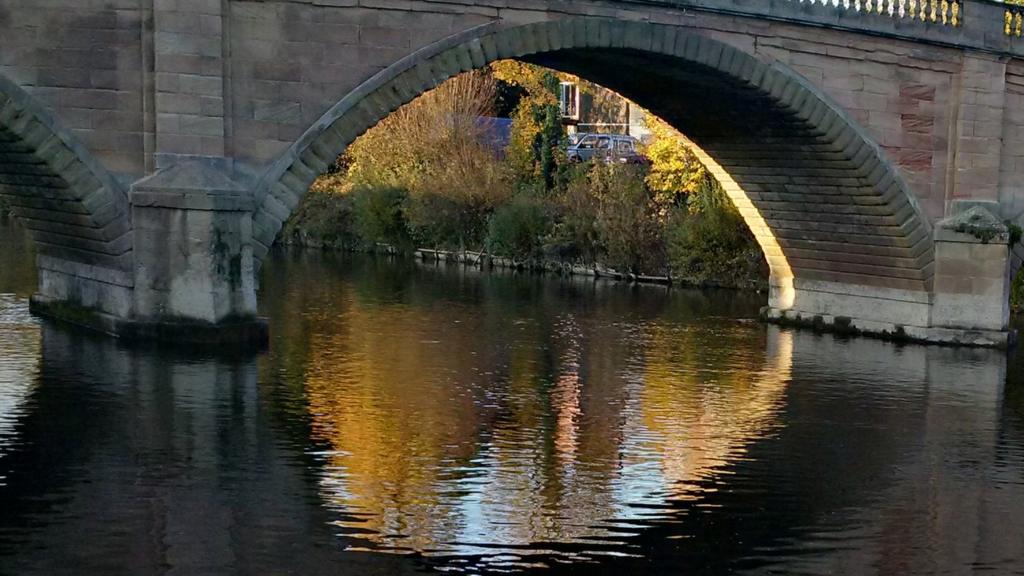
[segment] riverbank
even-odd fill
[[[342,252],[356,254],[377,254],[391,256],[407,256],[422,262],[456,264],[484,271],[493,270],[515,271],[556,276],[588,277],[625,283],[652,284],[693,288],[714,288],[759,293],[768,291],[767,277],[749,276],[739,282],[734,278],[708,278],[698,281],[669,274],[639,274],[619,271],[599,263],[584,263],[547,259],[519,259],[496,255],[480,251],[422,248],[406,251],[387,244],[379,244],[372,247],[359,247],[335,243],[322,238],[318,239],[308,234],[286,236],[279,244],[291,249],[316,250],[328,252]]]

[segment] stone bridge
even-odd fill
[[[36,237],[40,283],[35,310],[118,335],[210,341],[264,339],[267,332],[256,316],[256,273],[284,222],[315,179],[354,139],[392,111],[453,76],[500,59],[521,59],[573,73],[623,93],[678,128],[722,183],[757,237],[771,267],[769,318],[928,341],[990,345],[1008,344],[1008,280],[1017,267],[1015,226],[1024,211],[1024,49],[1021,8],[981,0],[0,0],[0,192]]]

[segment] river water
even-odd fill
[[[1024,574],[1024,364],[999,352],[910,346],[784,330],[753,322],[764,296],[536,278],[308,252],[275,253],[264,268],[260,300],[272,327],[271,351],[257,356],[205,356],[139,348],[30,317],[27,300],[36,283],[30,243],[18,229],[0,223],[0,574],[370,574],[515,572],[609,574]]]

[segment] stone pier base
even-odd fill
[[[38,294],[30,299],[30,309],[32,313],[43,317],[108,334],[133,344],[150,343],[186,348],[211,346],[220,349],[225,348],[264,349],[269,343],[269,325],[265,317],[217,324],[198,322],[161,322],[121,318],[96,309],[84,307],[64,301],[50,299]]]
[[[133,341],[153,341],[183,345],[264,347],[269,342],[268,322],[256,315],[256,304],[251,185],[237,181],[231,167],[215,160],[193,160],[174,164],[133,185],[130,198],[132,213],[132,250],[121,259],[119,271],[40,256],[40,291],[31,301],[32,312]]]
[[[1005,349],[1017,344],[1017,332],[1009,329],[1003,330],[973,329],[954,327],[920,326],[853,316],[825,314],[812,311],[782,310],[767,306],[760,311],[762,320],[770,323],[838,334],[874,337],[894,341],[941,345],[996,348]],[[839,293],[834,297],[841,298]]]

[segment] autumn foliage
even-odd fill
[[[651,161],[649,166],[598,163],[568,164],[557,94],[560,81],[572,78],[541,67],[513,61],[501,61],[484,70],[460,75],[395,112],[352,144],[333,172],[319,179],[285,230],[285,241],[352,249],[386,245],[405,251],[418,247],[489,252],[527,262],[557,261],[602,266],[638,274],[670,274],[691,282],[732,285],[759,284],[765,276],[763,258],[737,211],[673,128],[656,118],[649,122],[651,137],[643,150]],[[502,94],[516,93],[508,144],[502,150],[495,147],[493,126],[487,121]]]

